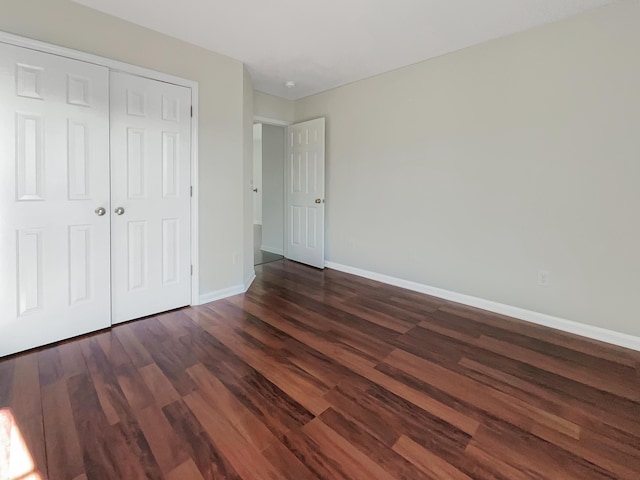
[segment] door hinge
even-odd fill
[[[190,197],[193,197],[193,186],[190,186]]]
[[[192,277],[193,274],[193,265],[190,265],[190,273]]]
[[[193,106],[191,106],[190,109],[190,116],[193,117]]]

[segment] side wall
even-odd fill
[[[129,63],[194,80],[199,82],[199,148],[200,182],[199,186],[200,234],[200,292],[205,294],[241,284],[243,280],[242,257],[243,215],[242,189],[243,185],[243,66],[240,62],[90,9],[67,0],[2,0],[0,19],[0,30]]]
[[[261,120],[265,119],[276,120],[282,122],[293,123],[295,117],[294,108],[294,102],[286,99],[261,92],[255,90],[254,95],[254,115]]]
[[[296,122],[322,116],[327,117],[327,260],[342,264],[591,325],[639,336],[640,242],[640,2],[618,3],[560,22],[490,42],[297,101]],[[538,286],[538,271],[549,271],[549,287]]]

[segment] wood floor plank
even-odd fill
[[[138,371],[145,384],[152,396],[156,405],[160,407],[163,407],[172,403],[180,399],[181,397],[163,373],[155,363],[144,366],[138,369]]]
[[[166,480],[205,480],[195,464],[191,458],[174,469],[165,476]]]
[[[225,457],[242,478],[260,480],[276,480],[281,477],[272,465],[256,447],[242,436],[225,417],[210,409],[208,400],[197,392],[192,392],[184,398],[185,402]]]
[[[15,360],[12,358],[4,360],[0,359],[0,408],[9,407],[13,393],[14,376],[15,368]]]
[[[410,478],[415,475],[415,466],[409,461],[369,433],[350,417],[330,408],[319,417],[321,421],[346,440],[357,449],[373,461],[394,478]]]
[[[12,395],[10,405],[16,424],[26,444],[29,454],[35,465],[36,470],[46,475],[47,469],[42,407],[39,370],[38,353],[32,354],[23,354],[15,358],[15,369],[13,378]]]
[[[322,271],[284,260],[256,266],[257,277],[247,292],[205,305],[178,309],[0,360],[0,478],[64,480],[344,480],[362,479],[543,480],[640,479],[640,353],[328,269]],[[19,455],[28,459],[24,471],[16,472]]]
[[[87,371],[87,366],[81,351],[80,344],[78,341],[67,341],[57,346],[57,350],[59,351],[60,359],[65,378],[68,378]]]
[[[189,368],[188,372],[198,386],[198,391],[208,402],[214,410],[219,412],[245,440],[248,443],[253,445],[260,452],[277,440],[265,424],[240,402],[240,400],[206,369],[201,364]]]
[[[303,434],[308,437],[311,442],[307,451],[303,450],[298,451],[299,458],[313,471],[330,472],[325,478],[340,478],[358,480],[389,480],[395,478],[380,465],[363,453],[346,439],[342,437],[319,419],[315,419],[302,429]]]
[[[392,449],[412,464],[414,465],[429,478],[436,480],[440,479],[461,480],[471,480],[471,478],[445,461],[440,457],[427,450],[420,445],[402,434]]]
[[[193,460],[204,480],[238,480],[241,478],[213,441],[192,412],[181,399],[165,407],[163,411],[176,434]]]
[[[49,477],[53,479],[73,479],[85,473],[82,452],[73,417],[73,412],[65,378],[60,381],[42,388],[42,403],[45,439]]]
[[[69,396],[74,414],[73,417],[83,454],[84,469],[87,477],[92,478],[117,479],[121,478],[142,479],[146,476],[144,469],[141,464],[121,437],[109,425],[104,415],[91,381],[91,377],[87,374],[80,374],[68,379]]]
[[[142,431],[161,470],[165,474],[171,472],[187,461],[190,457],[184,448],[161,410],[154,403],[136,412],[136,419]]]
[[[155,403],[153,395],[147,386],[136,368],[132,365],[123,365],[117,369],[116,374],[119,385],[129,404],[134,411],[138,412]]]
[[[459,398],[463,398],[469,395],[474,398],[474,403],[481,409],[495,416],[520,426],[525,430],[531,427],[531,422],[535,422],[564,434],[573,438],[579,438],[580,427],[574,423],[558,416],[528,404],[504,393],[488,388],[477,382],[440,366],[401,350],[395,350],[385,361],[385,363],[403,370],[409,374],[439,389]]]

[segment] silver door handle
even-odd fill
[[[99,207],[94,210],[94,211],[97,216],[104,216],[106,213],[106,209],[102,207]]]
[[[259,189],[255,188],[254,187],[253,192],[257,193],[259,191],[257,190]]]
[[[117,215],[123,215],[125,213],[125,209],[121,207],[117,207],[114,211]]]

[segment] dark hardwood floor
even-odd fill
[[[125,324],[108,331],[0,361],[0,480],[47,478],[54,480],[103,479],[276,479],[295,480],[318,479],[640,479],[640,354],[330,270],[322,272],[283,260],[257,267],[258,277],[247,294],[195,308],[187,308]],[[28,452],[21,459],[21,435]]]

